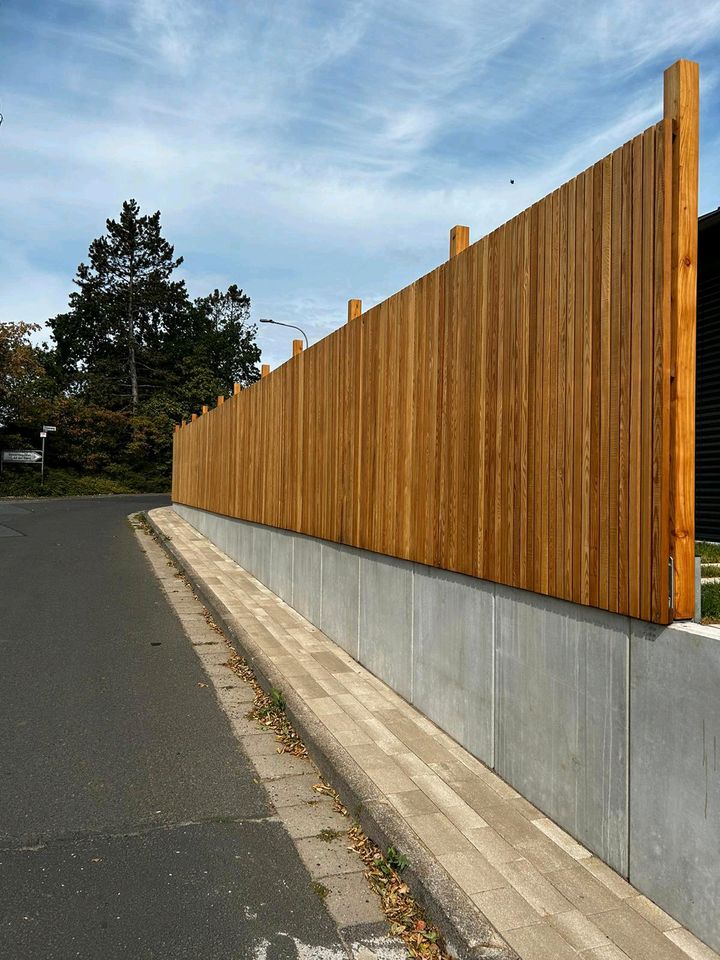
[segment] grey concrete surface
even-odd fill
[[[308,620],[319,627],[321,623],[322,611],[322,542],[313,538],[298,535],[294,537],[294,548],[292,605]]]
[[[341,545],[322,542],[322,597],[321,618],[319,627],[352,656],[358,658],[359,573],[359,551]]]
[[[412,683],[413,671],[412,658],[413,598],[413,566],[404,561],[362,551],[360,555],[360,584],[358,660],[377,676],[381,678],[409,701],[413,698]]]
[[[2,598],[0,639],[0,956],[5,960],[113,960],[117,958],[190,960],[253,956],[258,942],[272,944],[268,957],[297,958],[297,942],[347,956],[335,923],[313,889],[308,874],[221,709],[191,644],[151,573],[126,514],[166,503],[166,497],[109,498],[27,502],[11,514],[20,537],[3,540],[0,555]]]
[[[680,628],[662,628],[632,620],[631,643],[632,722],[630,729],[631,822],[630,879],[658,904],[686,925],[716,949],[720,949],[720,688],[720,642],[712,636]]]
[[[496,591],[495,624],[496,648],[496,769],[504,779],[622,874],[627,876],[628,821],[627,814],[627,665],[630,621],[605,612],[497,585]]]
[[[429,567],[417,565],[414,572],[413,699],[415,705],[465,747],[490,767],[494,766],[494,585]],[[453,691],[453,696],[438,696],[438,686]]]

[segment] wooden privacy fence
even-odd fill
[[[174,433],[173,500],[202,509],[294,531],[657,622],[694,615],[694,353],[697,222],[698,65],[681,60],[665,72],[665,118],[487,236],[468,247],[468,228],[453,229],[450,261],[363,314],[359,301],[350,301],[347,324],[282,366]]]

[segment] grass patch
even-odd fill
[[[703,564],[701,569],[703,577],[720,577],[720,564]]]
[[[312,887],[315,893],[320,899],[324,900],[328,895],[330,891],[325,885],[318,881],[312,881]]]
[[[720,622],[720,583],[706,583],[702,585],[701,606],[701,615],[703,623],[715,623]]]
[[[720,544],[698,541],[695,546],[695,555],[700,557],[703,562],[709,562],[720,563]]]

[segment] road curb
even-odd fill
[[[382,849],[392,845],[408,857],[409,865],[403,875],[411,887],[414,896],[429,918],[443,932],[449,951],[462,960],[518,960],[518,956],[503,940],[471,900],[455,883],[427,849],[400,819],[384,796],[356,762],[330,734],[294,691],[272,662],[237,623],[229,610],[180,553],[149,514],[145,510],[141,515],[157,537],[160,544],[191,584],[195,592],[241,656],[246,660],[263,689],[282,688],[288,717],[305,744],[311,757],[323,776],[337,791],[351,815],[359,821],[365,833]]]

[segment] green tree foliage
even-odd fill
[[[64,469],[70,478],[104,478],[112,489],[166,489],[170,478],[173,424],[238,383],[247,386],[258,378],[259,351],[255,326],[250,323],[250,298],[235,285],[191,301],[184,283],[174,275],[182,260],[162,235],[159,212],[143,216],[135,200],[125,201],[119,219],[107,221],[105,234],[91,242],[87,262],[79,264],[67,311],[49,320],[54,345],[32,346],[28,335],[38,329],[24,324],[0,325],[0,424],[0,448],[16,445],[37,446],[38,427],[45,422],[59,426],[48,444],[48,465]],[[73,483],[65,477],[61,486],[64,492]]]
[[[37,383],[44,373],[44,368],[30,340],[30,335],[40,329],[39,325],[17,322],[0,323],[0,425],[4,425],[17,419],[20,414],[22,400],[36,393]]]
[[[174,249],[161,235],[160,212],[142,216],[136,200],[124,201],[119,220],[106,220],[107,234],[92,241],[88,252],[89,263],[80,263],[74,282],[78,289],[70,295],[70,310],[51,319],[50,324],[57,347],[58,359],[69,386],[111,409],[123,409],[128,406],[133,414],[138,412],[141,394],[153,386],[144,384],[143,372],[149,359],[161,350],[163,334],[176,315],[188,310],[188,299],[184,281],[172,279],[172,274],[183,261],[182,257],[175,258]]]

